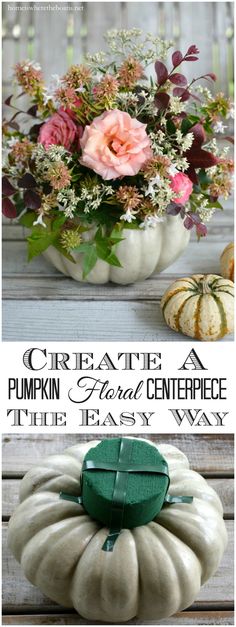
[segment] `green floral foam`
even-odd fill
[[[168,465],[156,447],[143,440],[128,438],[115,438],[104,440],[95,447],[89,450],[84,459],[82,487],[83,505],[90,516],[107,526],[111,526],[112,510],[123,508],[122,523],[123,528],[131,528],[143,525],[151,521],[160,511],[163,505],[169,484]],[[111,465],[111,469],[105,469],[105,465]]]

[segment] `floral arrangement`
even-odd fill
[[[109,31],[106,36],[107,52],[87,56],[84,64],[71,66],[62,78],[54,74],[49,87],[45,86],[39,65],[29,60],[15,65],[15,78],[21,89],[19,97],[26,94],[31,98],[31,107],[25,112],[29,120],[34,119],[27,132],[20,128],[18,116],[23,113],[11,95],[5,104],[13,108],[13,115],[3,126],[5,161],[3,168],[3,214],[9,218],[17,218],[21,224],[32,229],[28,239],[29,260],[52,245],[73,262],[73,251],[82,252],[84,277],[90,272],[99,257],[112,265],[121,266],[115,251],[117,243],[123,239],[123,228],[141,229],[152,228],[167,215],[180,214],[186,229],[196,228],[198,237],[206,236],[207,224],[216,208],[221,208],[219,196],[226,198],[230,194],[233,163],[221,142],[226,128],[222,120],[232,116],[232,104],[222,93],[212,94],[207,87],[198,84],[199,79],[215,82],[216,76],[212,72],[188,82],[184,74],[178,70],[187,63],[198,61],[199,50],[192,44],[184,54],[177,50],[169,53],[172,43],[162,41],[137,29]],[[154,63],[155,75],[146,77],[147,66]],[[91,230],[93,234],[87,242],[83,234]]]

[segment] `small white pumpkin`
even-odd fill
[[[143,229],[124,229],[121,235],[125,239],[116,246],[116,254],[123,267],[110,266],[107,262],[99,259],[96,263],[93,269],[86,278],[85,282],[96,284],[104,284],[110,281],[116,283],[125,285],[146,279],[155,272],[160,272],[173,263],[181,254],[189,243],[190,233],[183,225],[183,221],[179,215],[175,216],[166,216],[163,221],[154,226]],[[83,257],[81,253],[71,253],[77,263],[75,265],[53,247],[49,247],[44,253],[44,256],[62,273],[78,281],[83,281],[82,262]],[[92,238],[96,229],[92,229],[83,234],[83,240],[87,241]]]
[[[230,242],[224,249],[221,255],[220,259],[220,263],[221,275],[225,278],[229,279],[234,282],[234,242]]]
[[[161,306],[166,323],[174,330],[199,340],[211,341],[220,339],[234,330],[234,285],[232,281],[213,274],[203,275],[198,274],[190,277],[181,278],[172,283],[163,296],[161,302]]]
[[[196,598],[201,585],[213,575],[218,567],[227,543],[227,536],[220,499],[202,476],[190,469],[187,457],[175,447],[167,444],[159,444],[158,449],[168,463],[170,480],[169,492],[172,496],[192,494],[193,503],[165,505],[153,522],[133,529],[124,529],[117,540],[113,553],[101,550],[109,530],[86,515],[82,506],[59,498],[60,490],[72,494],[80,494],[80,481],[83,459],[89,449],[97,445],[97,440],[67,448],[62,454],[49,456],[25,475],[20,488],[20,503],[10,521],[8,539],[10,548],[16,559],[20,562],[26,577],[46,595],[63,606],[75,608],[79,614],[91,621],[124,622],[136,616],[142,621],[163,619],[191,605]]]

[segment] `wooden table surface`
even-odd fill
[[[95,435],[3,435],[3,605],[3,624],[8,625],[86,625],[90,623],[73,612],[59,606],[46,597],[25,579],[20,567],[7,548],[7,526],[9,518],[17,504],[20,480],[33,463],[38,463],[42,456],[62,451],[66,447],[74,444],[78,441],[96,439]],[[220,435],[178,435],[150,435],[149,438],[156,442],[166,442],[175,445],[188,455],[191,467],[205,476],[220,496],[224,507],[224,516],[229,536],[228,545],[218,571],[202,588],[193,605],[185,611],[158,623],[165,625],[233,625],[233,471],[234,467],[233,436],[228,434]],[[155,624],[154,622],[142,623],[134,619],[127,624]],[[99,434],[99,438],[112,436]]]
[[[178,334],[167,327],[164,321],[160,307],[160,299],[166,289],[176,278],[197,273],[220,273],[219,258],[224,247],[233,239],[233,213],[231,201],[225,204],[225,210],[216,212],[210,223],[208,237],[199,243],[192,233],[192,241],[182,256],[169,268],[159,275],[153,276],[145,281],[126,286],[110,285],[95,286],[79,283],[61,274],[42,257],[38,257],[28,264],[27,259],[26,244],[23,237],[23,229],[18,225],[4,222],[3,230],[3,340],[9,341],[26,340],[43,341],[47,340],[102,341],[193,341],[184,335]],[[232,341],[231,335],[225,337],[222,341]]]

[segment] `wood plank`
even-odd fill
[[[222,611],[187,611],[176,614],[170,618],[158,621],[158,625],[225,625],[230,625],[234,624],[234,612],[221,610]],[[87,625],[89,622],[78,615],[73,613],[63,613],[57,614],[52,614],[14,615],[2,616],[2,625],[76,625]],[[156,625],[156,621],[142,622],[138,621],[138,619],[134,619],[127,622],[126,625]],[[94,624],[103,624],[98,621],[94,621]]]
[[[208,482],[211,486],[218,494],[222,502],[224,510],[224,514],[228,519],[233,518],[234,506],[234,483],[233,479],[209,479]],[[20,479],[4,479],[2,483],[2,511],[3,517],[5,521],[10,517],[17,506],[19,501],[19,497]]]
[[[70,12],[70,17],[73,21],[73,32],[74,30],[72,44],[73,60],[73,64],[79,64],[82,62],[82,58],[84,46],[84,39],[86,35],[84,31],[84,5],[76,2],[70,5],[71,9],[73,8],[72,16]]]
[[[34,13],[35,35],[34,44],[34,52],[35,58],[41,65],[46,84],[49,81],[52,74],[59,74],[59,76],[64,74],[68,66],[67,59],[67,43],[68,45],[67,34],[68,11],[61,9],[60,10],[59,4],[54,8],[52,5],[44,9],[42,4],[41,10],[35,10]],[[60,52],[57,54],[53,54],[58,48],[58,44],[60,44]],[[50,47],[51,53],[49,53],[49,41],[50,43]]]
[[[14,6],[10,5],[12,4],[3,3],[4,10],[3,19],[4,34],[3,35],[3,63],[2,67],[3,77],[3,82],[9,85],[9,89],[12,82],[12,66],[20,59],[17,59],[17,44],[16,40],[13,35],[14,29],[18,22],[18,14]],[[9,95],[14,92],[6,90],[6,95]],[[5,93],[4,96],[5,99]]]
[[[122,15],[120,2],[116,2],[107,4],[106,2],[88,2],[83,5],[86,17],[87,32],[86,47],[86,52],[95,53],[101,50],[106,50],[106,45],[104,39],[104,35],[108,30],[116,28],[121,28],[121,23]]]
[[[180,38],[179,43],[181,51],[184,55],[191,44],[196,44],[200,51],[199,60],[195,63],[186,63],[182,69],[189,81],[194,77],[203,76],[207,71],[212,71],[212,52],[213,30],[213,13],[212,2],[199,2],[196,10],[196,6],[194,2],[179,2],[180,20]],[[206,70],[206,58],[208,65],[208,70]]]
[[[7,524],[3,522],[3,612],[8,613],[16,612],[20,606],[22,612],[53,611],[53,608],[58,607],[54,602],[47,598],[34,586],[29,583],[25,578],[19,564],[16,561],[7,547]],[[227,604],[233,604],[233,589],[233,521],[226,521],[229,538],[229,542],[217,572],[201,589],[195,603],[202,606],[216,603],[223,609],[228,609]]]
[[[20,324],[16,325],[16,305],[14,299],[3,302],[2,324],[3,328],[2,341],[58,341],[58,337],[64,341],[153,341],[193,342],[192,338],[176,332],[168,328],[163,318],[161,309],[157,301],[139,302],[135,301],[129,302],[108,301],[84,302],[60,300],[60,307],[57,300],[44,301],[22,300],[17,300],[17,308],[20,312]],[[224,337],[220,342],[233,342],[233,334]],[[26,296],[29,296],[26,283]],[[60,312],[60,316],[54,314],[58,311]]]
[[[159,22],[158,21],[158,3],[154,2],[141,2],[138,6],[138,10],[136,2],[127,2],[124,7],[123,14],[123,26],[125,29],[138,28],[142,30],[144,29],[144,23],[145,25],[145,33],[151,33],[156,36],[158,35]]]
[[[217,2],[214,6],[215,16],[215,30],[214,34],[215,38],[215,43],[217,47],[218,51],[218,60],[219,66],[217,74],[217,88],[221,91],[227,94],[228,92],[229,81],[228,64],[228,44],[226,36],[227,22],[227,2],[218,4]]]
[[[178,447],[188,456],[191,467],[195,470],[207,476],[218,476],[216,477],[232,476],[234,471],[234,436],[230,434],[150,434],[141,434],[133,433],[133,437],[141,437],[152,440],[157,443],[165,442]],[[33,433],[31,434],[7,434],[2,436],[2,468],[5,478],[18,477],[22,477],[29,468],[34,464],[39,462],[44,456],[62,451],[67,447],[75,445],[79,441],[89,441],[97,437],[97,439],[114,437],[115,434],[100,433],[96,435],[92,434],[42,434],[38,435]]]

